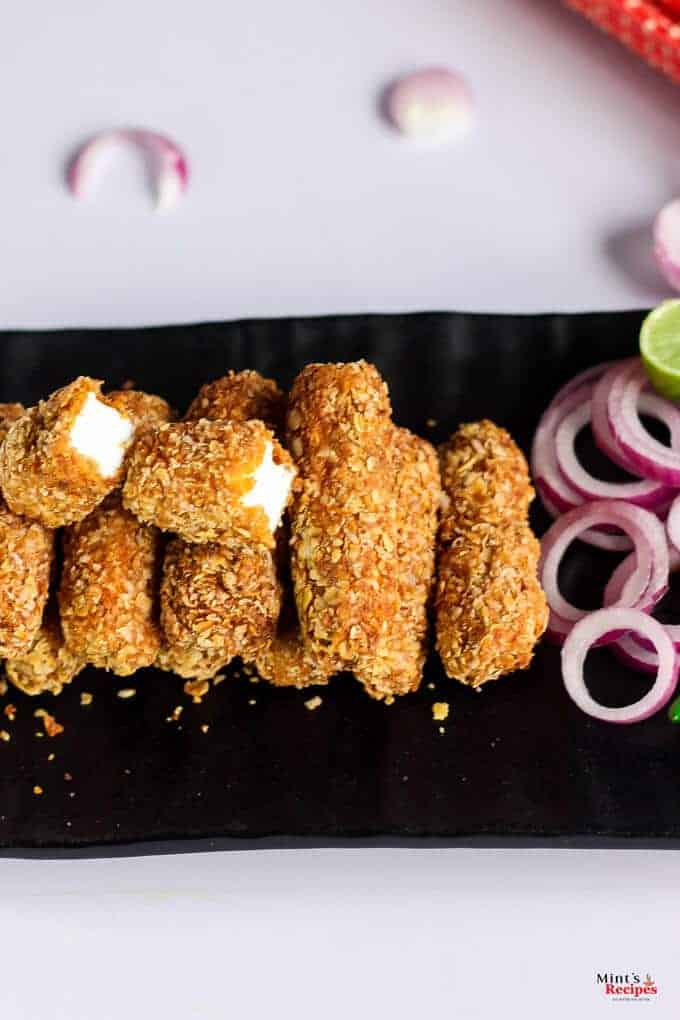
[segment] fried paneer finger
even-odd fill
[[[438,457],[431,444],[405,429],[395,429],[394,459],[395,479],[394,507],[397,520],[397,539],[394,569],[399,588],[399,608],[391,620],[388,645],[389,654],[384,660],[385,674],[366,677],[356,674],[374,696],[390,697],[416,690],[420,684],[427,651],[428,609],[435,576],[435,550],[439,508],[442,494]]]
[[[8,659],[5,665],[8,679],[14,686],[28,695],[37,695],[45,693],[56,695],[84,669],[85,662],[68,649],[64,641],[56,606],[53,611],[48,608],[33,645],[29,651],[19,657]]]
[[[537,580],[537,570],[540,547],[527,522],[527,510],[533,495],[525,459],[506,431],[487,421],[462,426],[441,451],[443,481],[446,497],[439,537],[436,600],[437,648],[448,676],[474,687],[529,665],[535,645],[547,626],[548,612],[545,596]]]
[[[290,457],[260,420],[238,423],[202,420],[164,425],[155,430],[142,432],[132,447],[123,494],[124,505],[142,521],[176,533],[189,542],[256,542],[272,549],[276,530],[288,500],[295,472]]]
[[[386,674],[392,618],[399,610],[399,593],[394,567],[397,533],[394,497],[393,451],[395,436],[387,387],[374,367],[362,361],[348,364],[311,364],[297,376],[290,393],[287,420],[289,446],[300,472],[291,507],[291,571],[303,642],[324,673],[354,670],[374,696],[381,697],[380,678]]]
[[[215,667],[215,672],[238,655],[249,662],[271,643],[280,611],[281,593],[271,552],[261,545],[223,546],[213,543],[198,545],[175,539],[170,542],[166,551],[161,589],[161,622],[164,639],[164,656],[178,664],[177,672],[184,676],[196,676],[194,663],[198,662],[201,671]]]
[[[25,654],[30,650],[37,636],[48,596],[54,548],[54,533],[41,524],[16,515],[0,500],[0,658],[11,658]]]
[[[101,381],[80,377],[28,411],[11,426],[0,449],[0,484],[5,501],[13,512],[41,522],[48,527],[57,527],[79,521],[92,511],[120,481],[125,453],[134,435],[134,425],[130,418],[109,405],[101,395]]]
[[[157,617],[155,594],[160,567],[160,536],[157,530],[144,525],[120,505],[119,493],[114,493],[83,521],[66,529],[64,535],[64,560],[58,598],[63,632],[69,650],[85,661],[123,677],[154,663],[160,646],[160,633]]]
[[[267,427],[277,435],[281,435],[284,423],[286,397],[274,380],[265,378],[254,370],[237,372],[230,371],[226,376],[202,386],[183,418],[188,421],[201,419],[230,421],[234,423],[244,422],[255,419],[263,421]]]

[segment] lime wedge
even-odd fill
[[[665,397],[675,401],[680,401],[680,299],[672,299],[664,302],[651,311],[644,320],[640,333],[640,353],[645,370],[654,388]]]

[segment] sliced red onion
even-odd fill
[[[560,469],[569,486],[587,500],[618,499],[653,510],[667,502],[672,490],[660,483],[645,479],[638,481],[620,482],[616,483],[603,481],[592,476],[578,461],[575,449],[575,440],[581,429],[591,422],[591,399],[585,399],[577,407],[565,416],[558,426],[555,437],[556,457]]]
[[[660,269],[668,283],[676,290],[680,291],[680,199],[676,199],[664,206],[656,217],[653,228],[654,254]]]
[[[668,538],[674,550],[680,550],[680,495],[675,498],[670,507],[666,521],[666,525]]]
[[[640,362],[636,361],[619,372],[612,382],[607,403],[607,412],[609,424],[616,442],[629,461],[635,474],[656,480],[676,488],[680,487],[680,449],[678,445],[678,427],[671,426],[671,447],[664,446],[650,435],[641,423],[638,412],[638,404],[642,390],[649,382]],[[680,411],[669,402],[664,403],[680,417]]]
[[[639,672],[657,673],[659,660],[656,651],[643,647],[634,633],[628,633],[611,644],[611,648],[615,655],[622,663]]]
[[[611,500],[591,503],[567,512],[554,523],[543,537],[539,575],[551,612],[557,619],[552,621],[552,631],[559,634],[559,622],[567,621],[572,623],[585,617],[588,612],[572,605],[560,593],[558,583],[559,565],[568,546],[585,530],[602,525],[612,525],[622,530],[633,540],[635,547],[635,570],[626,581],[615,604],[638,609],[645,605],[651,594],[663,590],[668,582],[668,551],[663,525],[652,513],[637,506]]]
[[[578,536],[579,541],[607,551],[616,552],[626,552],[631,550],[633,544],[627,535],[610,533],[593,529],[584,532]],[[560,516],[561,512],[551,503],[549,499],[540,489],[537,483],[541,500],[549,516],[554,519]]]
[[[628,599],[626,595],[628,582],[635,583],[631,581],[636,569],[636,554],[633,552],[619,563],[613,572],[605,588],[603,602],[605,606],[613,606],[619,604],[627,605]],[[650,577],[650,583],[643,599],[636,608],[644,612],[650,613],[667,592],[668,588],[667,580],[662,586],[654,589]],[[669,574],[670,572],[670,556],[669,558]]]
[[[592,717],[607,722],[623,724],[638,722],[650,717],[666,705],[672,696],[678,681],[678,661],[673,644],[662,626],[656,620],[637,610],[622,608],[609,608],[593,612],[576,623],[564,644],[562,651],[562,668],[564,684],[568,694],[581,710]],[[637,701],[622,708],[609,708],[595,701],[588,690],[584,678],[584,665],[588,651],[606,635],[623,631],[633,631],[643,636],[653,643],[658,659],[658,669],[655,681],[650,691]]]
[[[571,390],[562,398],[551,403],[543,415],[534,436],[531,453],[531,469],[535,484],[544,503],[548,503],[560,513],[570,510],[584,502],[584,498],[569,486],[560,470],[555,450],[555,435],[558,427],[563,418],[590,396],[593,387],[587,383],[582,386]]]
[[[620,598],[625,586],[635,569],[635,554],[633,553],[622,561],[617,567],[612,575],[605,591],[604,605],[611,605]],[[663,624],[664,628],[669,635],[676,649],[680,650],[680,625],[672,624]],[[670,547],[669,552],[669,576],[680,569],[680,552]],[[654,596],[650,594],[647,600],[647,604],[640,607],[645,612],[650,612],[666,593],[667,586]],[[631,635],[631,640],[639,646],[650,648],[645,639],[636,635]]]
[[[147,159],[154,182],[157,209],[169,209],[187,187],[189,174],[187,159],[178,145],[166,136],[143,129],[119,129],[102,133],[91,139],[80,148],[70,165],[68,173],[68,184],[75,197],[82,197],[86,192],[102,155],[120,144],[130,144],[141,150]]]
[[[446,68],[431,68],[418,71],[400,79],[391,86],[386,95],[386,112],[393,125],[403,134],[411,137],[436,141],[448,140],[465,132],[471,123],[473,107],[471,95],[463,78],[458,74]]]

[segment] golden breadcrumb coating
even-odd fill
[[[56,695],[82,671],[85,663],[70,651],[65,644],[56,608],[47,610],[36,639],[30,651],[19,657],[8,659],[6,663],[6,671],[8,679],[13,685],[28,695],[37,695],[45,693]]]
[[[254,473],[263,461],[267,449],[271,448],[275,464],[293,469],[291,458],[261,421],[238,423],[202,420],[165,425],[156,430],[143,432],[134,443],[128,459],[128,472],[123,491],[124,505],[143,521],[176,533],[189,542],[239,542],[250,540],[273,548],[274,538],[267,515],[261,505],[247,506],[243,500],[254,486]]]
[[[461,425],[440,451],[443,489],[445,494],[440,537],[447,542],[459,528],[466,531],[473,525],[481,523],[500,525],[509,519],[519,521],[525,521],[534,495],[526,459],[507,431],[488,420]]]
[[[54,548],[54,533],[39,523],[25,519],[11,512],[0,498],[0,658],[11,658],[22,655],[29,651],[38,633],[48,596]]]
[[[506,431],[484,421],[462,426],[441,450],[442,474],[446,497],[439,537],[436,612],[437,648],[448,676],[474,687],[529,665],[535,645],[547,626],[548,607],[537,577],[540,547],[527,522],[528,507],[533,495],[525,459]]]
[[[39,521],[49,527],[57,527],[83,520],[121,480],[122,468],[111,477],[104,477],[93,459],[80,453],[70,443],[70,432],[90,393],[99,399],[102,382],[85,377],[80,377],[28,411],[11,426],[0,449],[0,485],[7,504],[14,512]]]
[[[331,674],[321,668],[310,651],[303,643],[293,600],[291,595],[281,615],[276,635],[271,643],[262,649],[255,659],[254,665],[261,678],[269,682],[274,686],[304,688],[311,686],[328,684]]]
[[[265,378],[252,369],[239,372],[230,371],[226,376],[202,386],[186,413],[184,420],[227,420],[235,423],[258,419],[279,436],[283,430],[286,402],[286,397],[274,380]]]
[[[161,623],[163,632],[165,655],[181,661],[183,653],[199,652],[202,669],[206,654],[210,664],[224,665],[237,655],[249,661],[272,642],[280,610],[281,592],[270,550],[258,545],[224,546],[213,543],[198,545],[173,539],[166,549],[161,590]]]
[[[222,660],[221,654],[199,648],[194,644],[182,648],[168,646],[162,638],[158,656],[155,664],[157,668],[174,674],[184,679],[197,679],[208,680],[213,678],[226,666],[226,662]]]
[[[366,677],[358,670],[357,677],[374,697],[389,697],[414,691],[419,687],[427,652],[428,622],[428,608],[435,576],[435,553],[438,516],[442,493],[437,453],[431,444],[405,429],[395,429],[394,459],[395,479],[394,509],[397,521],[397,540],[394,565],[395,576],[399,586],[399,608],[389,623],[389,654],[384,661],[385,673],[381,676],[375,669]]]
[[[106,402],[121,413],[127,415],[134,423],[136,428],[156,427],[162,424],[173,421],[175,417],[169,404],[160,396],[133,389],[110,391],[105,398]]]
[[[95,666],[109,670],[121,677],[154,663],[160,646],[160,632],[157,620],[156,592],[160,565],[160,536],[157,529],[143,525],[130,513],[121,507],[119,493],[114,493],[83,521],[66,529],[64,533],[64,560],[58,597],[63,631],[69,649],[79,657]]]
[[[2,443],[13,422],[22,417],[25,413],[25,409],[23,405],[19,403],[0,403],[0,446]]]
[[[289,447],[301,472],[291,506],[291,573],[303,641],[322,671],[329,674],[353,669],[374,696],[383,696],[381,686],[390,666],[393,618],[399,611],[399,588],[395,568],[395,553],[398,541],[397,515],[394,510],[394,451],[396,437],[386,385],[374,367],[362,361],[351,364],[310,364],[297,376],[290,394],[287,420]]]

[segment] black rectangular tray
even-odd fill
[[[148,669],[130,681],[88,669],[58,698],[30,699],[12,690],[5,699],[18,707],[11,742],[0,744],[0,854],[7,856],[85,856],[253,846],[431,845],[680,847],[680,732],[662,714],[636,727],[611,727],[587,718],[570,703],[562,688],[558,649],[542,644],[530,670],[492,684],[479,695],[447,680],[435,655],[429,659],[422,691],[389,707],[371,702],[349,675],[334,679],[316,712],[303,707],[309,692],[281,691],[232,675],[198,706],[187,701],[180,679]],[[112,387],[128,379],[184,408],[202,383],[234,368],[253,367],[287,385],[306,362],[366,358],[375,362],[389,382],[397,422],[439,441],[462,421],[487,416],[508,427],[526,450],[542,409],[559,385],[588,364],[634,353],[641,312],[579,315],[517,316],[426,314],[256,321],[132,330],[9,332],[0,335],[0,400],[32,403],[80,373],[102,378]],[[599,683],[612,691],[641,682],[602,651],[593,666]],[[56,739],[37,738],[33,710],[41,704],[54,712],[66,731]],[[433,700],[448,700],[451,710],[442,735],[430,712]],[[588,557],[577,563],[582,588],[594,584]],[[179,703],[186,705],[178,724],[164,721]],[[134,685],[137,697],[121,701],[115,691]],[[95,694],[91,707],[79,706],[83,689]],[[535,526],[547,524],[536,508]]]

